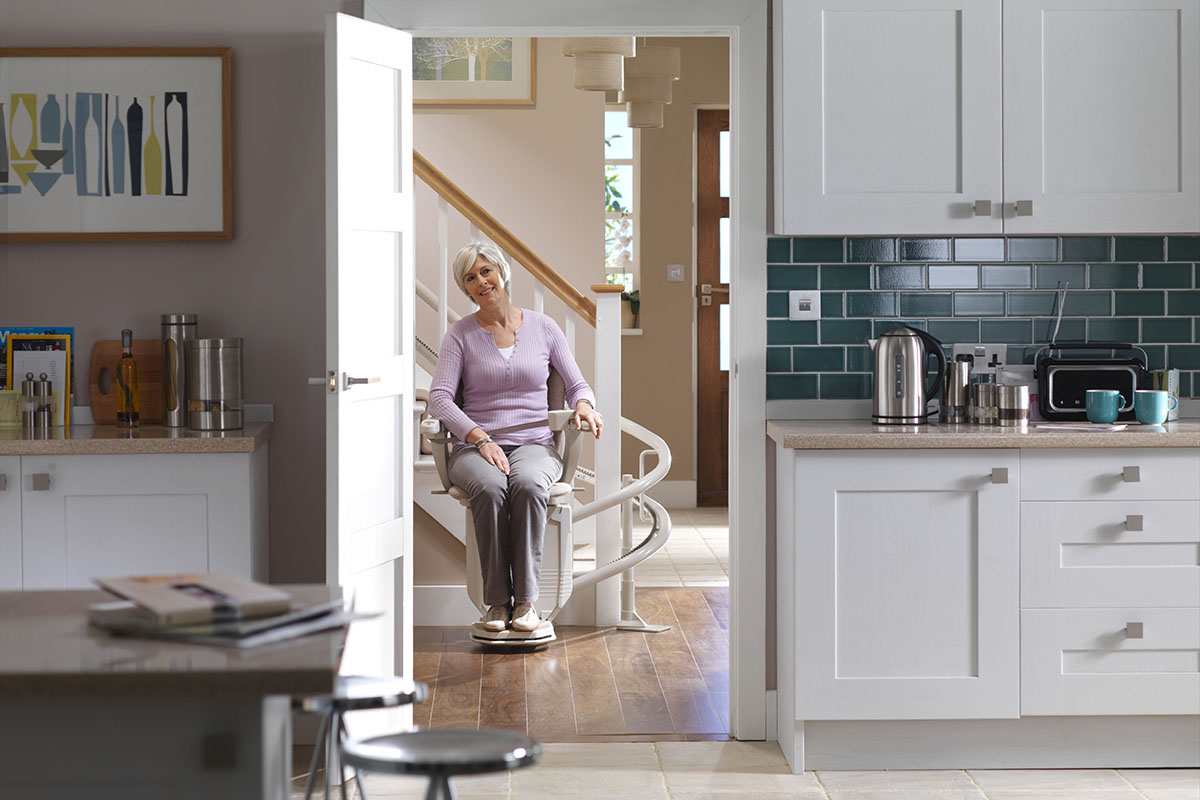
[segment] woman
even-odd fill
[[[561,476],[563,466],[548,425],[492,436],[487,431],[546,420],[548,415],[546,385],[551,365],[563,377],[568,404],[575,409],[575,425],[586,422],[598,439],[603,423],[594,406],[594,396],[574,360],[561,330],[549,316],[514,306],[509,299],[510,268],[502,252],[493,244],[471,243],[460,250],[452,267],[456,283],[479,308],[447,330],[429,393],[430,411],[459,441],[447,465],[451,482],[468,492],[482,570],[485,603],[490,607],[483,621],[488,630],[534,631],[541,622],[532,604],[537,600],[549,489]],[[461,382],[462,408],[454,403]]]

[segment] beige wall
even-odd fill
[[[695,365],[693,356],[694,282],[694,217],[693,194],[695,111],[698,105],[727,105],[729,101],[728,40],[724,38],[653,39],[652,43],[681,48],[681,79],[673,83],[673,102],[664,108],[664,128],[641,130],[640,249],[640,325],[643,335],[623,338],[622,413],[662,436],[672,449],[673,464],[667,480],[694,480],[693,447],[695,404],[691,390]],[[623,448],[623,471],[637,474],[637,456],[642,447],[627,436]],[[666,281],[667,264],[686,264],[684,283]]]
[[[0,0],[0,41],[9,46],[229,46],[233,48],[234,240],[211,243],[12,244],[0,248],[0,322],[11,325],[74,325],[78,346],[76,403],[87,404],[86,365],[94,341],[119,337],[120,329],[130,327],[138,338],[158,338],[161,312],[198,312],[201,334],[245,337],[247,401],[274,403],[276,423],[270,453],[271,576],[275,582],[324,581],[325,478],[325,399],[321,391],[306,387],[305,378],[322,374],[325,367],[324,237],[325,219],[323,90],[325,14],[336,11],[359,14],[362,3],[351,0],[207,0],[195,3],[164,3],[159,0]]]
[[[536,107],[418,107],[414,115],[415,148],[584,294],[595,299],[587,287],[603,281],[603,94],[573,90],[573,62],[561,56],[559,39],[538,39]],[[466,548],[429,516],[419,511],[414,519],[414,579],[417,586],[463,582],[462,558]],[[437,196],[421,183],[417,193],[417,279],[436,291],[439,274]],[[578,323],[575,355],[585,376],[594,383],[594,337],[590,325]],[[416,321],[418,334],[436,348],[436,314],[419,300]],[[519,267],[514,267],[513,300],[522,307],[532,307],[532,279]],[[451,256],[471,238],[467,223],[451,208],[449,234]],[[464,316],[474,309],[449,279],[451,306]],[[547,291],[544,309],[564,326],[566,308]]]

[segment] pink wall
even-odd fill
[[[94,340],[117,337],[126,326],[139,338],[158,338],[161,312],[199,313],[201,336],[243,336],[246,342],[246,400],[275,404],[275,429],[270,451],[271,579],[276,582],[324,581],[324,395],[305,381],[324,372],[324,17],[335,10],[360,15],[362,0],[206,0],[190,4],[152,0],[28,0],[9,4],[0,0],[0,42],[8,46],[228,46],[233,48],[234,239],[230,242],[150,244],[15,244],[0,251],[0,322],[11,325],[73,325],[79,342],[76,378],[83,383],[75,403],[87,404],[86,364]]]

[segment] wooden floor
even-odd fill
[[[558,640],[542,650],[524,653],[496,653],[470,641],[467,628],[415,627],[414,677],[432,687],[430,699],[414,708],[414,723],[421,727],[483,727],[520,731],[549,742],[608,741],[673,741],[728,738],[728,587],[637,589],[637,610],[648,623],[672,625],[671,631],[655,634],[609,629],[557,627]]]

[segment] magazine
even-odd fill
[[[232,622],[244,619],[282,614],[292,610],[291,597],[287,592],[252,580],[218,573],[137,576],[118,578],[98,578],[94,581],[103,588],[134,603],[142,609],[146,618],[158,627]]]

